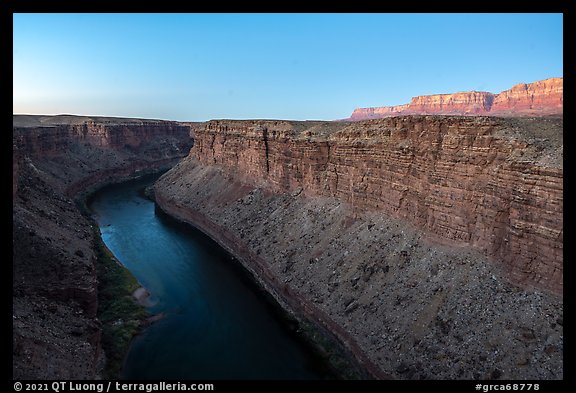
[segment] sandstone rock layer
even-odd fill
[[[545,80],[527,84],[517,84],[510,89],[497,94],[476,91],[447,94],[439,94],[413,97],[410,103],[405,105],[354,109],[350,120],[360,120],[393,116],[406,115],[440,114],[472,116],[476,115],[495,116],[538,116],[563,114],[563,78],[550,78]]]
[[[510,114],[517,113],[540,114],[558,114],[563,112],[563,78],[552,78],[528,84],[521,83],[514,86],[510,89],[502,92],[495,97],[491,110],[493,114]]]

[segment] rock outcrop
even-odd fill
[[[517,379],[562,378],[563,200],[562,119],[514,119],[479,117],[411,116],[357,122],[213,121],[194,127],[195,145],[188,157],[164,175],[155,185],[156,199],[162,209],[201,228],[236,255],[284,306],[332,331],[374,376],[402,378],[504,378]]]
[[[378,107],[362,108],[356,108],[351,115],[351,119],[356,120],[362,120],[385,117],[394,116],[401,113],[408,113],[409,111],[410,104],[403,104],[405,105],[391,106]]]
[[[491,110],[494,115],[512,115],[518,113],[532,115],[540,115],[561,114],[563,111],[563,78],[552,78],[528,84],[517,84],[510,89],[502,92],[495,97]]]
[[[100,341],[101,327],[96,315],[97,307],[97,280],[93,247],[96,233],[89,222],[77,209],[73,200],[77,195],[95,187],[130,176],[139,171],[152,170],[173,165],[188,152],[192,144],[189,127],[172,122],[153,121],[133,119],[89,118],[74,116],[15,116],[14,117],[13,140],[13,379],[93,379],[99,376],[103,358]]]
[[[413,98],[407,109],[414,114],[464,114],[473,115],[484,114],[490,111],[490,108],[494,99],[494,94],[487,92],[479,92],[474,91],[470,92],[464,92],[449,94],[444,94],[425,96],[418,96]]]
[[[492,116],[535,116],[563,114],[563,78],[552,78],[528,84],[522,83],[498,94],[474,91],[413,97],[409,104],[394,106],[355,109],[349,120],[361,120],[403,115],[412,115],[435,114],[471,116],[479,115]]]

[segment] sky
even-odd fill
[[[13,112],[31,114],[71,114],[149,118],[182,121],[204,121],[212,119],[256,119],[331,120],[347,118],[356,107],[386,106],[408,103],[413,96],[475,90],[498,93],[516,84],[563,76],[563,14],[557,14],[154,14],[24,14],[13,14]]]

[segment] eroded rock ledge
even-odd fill
[[[554,119],[457,118],[437,116],[416,116],[347,123],[267,121],[211,121],[194,129],[195,145],[189,156],[162,177],[155,185],[156,200],[164,210],[201,228],[234,253],[285,306],[334,332],[375,377],[413,378],[562,379],[563,328],[562,283],[563,262],[562,255],[562,120]]]

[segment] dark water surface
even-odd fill
[[[156,214],[153,202],[140,196],[142,188],[152,182],[152,177],[104,188],[94,196],[90,206],[97,221],[105,244],[151,294],[152,306],[148,309],[153,313],[164,313],[165,317],[144,330],[133,342],[125,363],[122,378],[139,379],[317,379],[326,377],[310,352],[278,318],[261,294],[241,273],[229,255],[214,242],[198,231],[174,223],[161,214]]]

